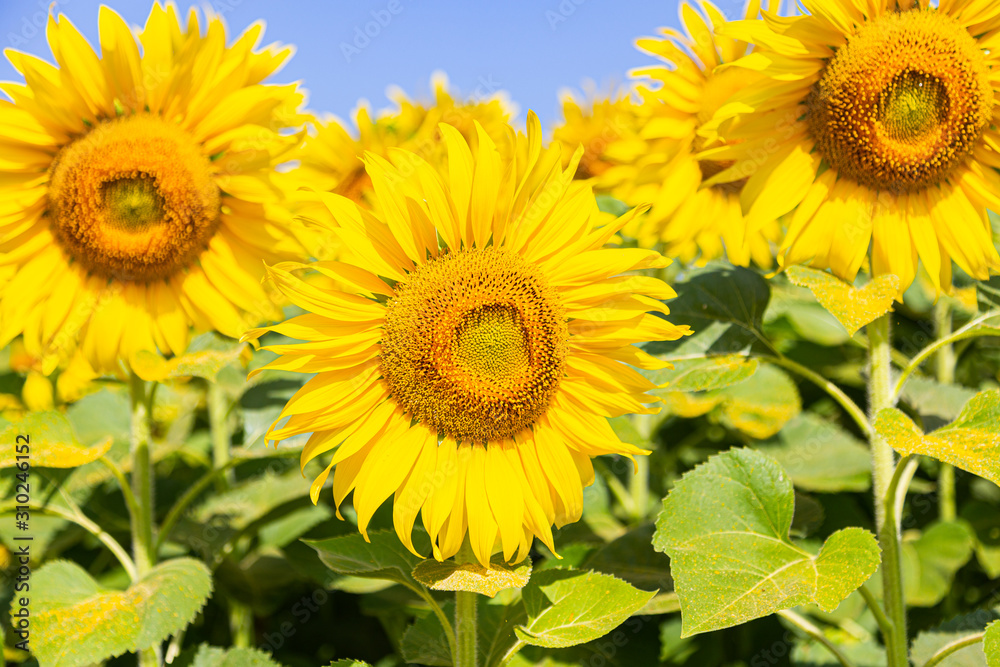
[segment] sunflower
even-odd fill
[[[288,174],[290,178],[307,182],[318,190],[333,192],[347,197],[370,208],[373,202],[372,183],[366,172],[363,157],[368,152],[387,158],[390,150],[401,148],[418,154],[436,165],[444,154],[438,124],[444,122],[456,127],[468,141],[475,137],[474,122],[479,122],[494,140],[500,142],[504,140],[509,119],[517,110],[502,94],[482,91],[466,99],[451,91],[447,77],[439,72],[432,76],[433,101],[425,103],[413,100],[397,87],[390,87],[387,94],[396,106],[378,113],[374,118],[366,104],[361,104],[355,112],[356,137],[338,118],[331,117],[318,124],[315,135],[308,137],[298,152],[299,168]]]
[[[704,262],[726,255],[732,263],[745,266],[752,260],[763,268],[772,265],[772,245],[781,237],[777,219],[770,219],[745,240],[740,197],[745,180],[709,184],[708,180],[729,166],[727,161],[700,159],[699,152],[724,143],[709,127],[714,114],[729,98],[761,77],[748,76],[746,71],[722,67],[746,54],[748,43],[714,35],[714,30],[726,24],[724,15],[710,2],[685,3],[680,6],[680,17],[687,30],[686,35],[669,28],[660,29],[661,37],[637,39],[636,47],[666,64],[632,70],[631,76],[645,81],[637,89],[646,118],[641,135],[644,145],[616,193],[627,203],[653,202],[648,215],[635,221],[626,232],[645,246],[663,243],[668,254],[687,262]],[[756,17],[760,2],[748,3],[746,16]]]
[[[629,90],[620,90],[608,95],[598,95],[595,90],[581,99],[569,92],[562,94],[562,107],[563,121],[553,130],[553,139],[561,144],[563,151],[563,164],[568,165],[574,157],[576,147],[582,145],[584,149],[575,177],[579,179],[593,179],[592,185],[598,193],[616,193],[630,172],[627,166],[623,171],[622,165],[630,165],[640,158],[647,147],[638,135],[643,122],[640,107]]]
[[[440,560],[456,554],[467,533],[476,558],[485,566],[497,547],[507,560],[524,558],[535,536],[553,549],[551,526],[577,521],[581,514],[583,487],[594,480],[591,456],[613,453],[632,455],[649,453],[620,441],[605,419],[627,413],[654,413],[651,383],[630,366],[651,368],[664,366],[633,343],[676,339],[688,331],[659,316],[668,312],[661,300],[675,295],[661,280],[627,272],[668,264],[658,252],[639,249],[603,249],[606,242],[633,214],[595,228],[598,213],[590,185],[572,179],[582,148],[567,170],[560,168],[560,146],[544,148],[538,118],[529,113],[528,135],[517,134],[515,156],[506,161],[482,126],[474,125],[479,139],[470,145],[453,125],[440,125],[449,167],[443,176],[417,153],[391,152],[393,163],[368,153],[365,163],[381,213],[376,216],[341,195],[323,194],[328,214],[318,222],[353,248],[360,262],[281,263],[268,269],[272,280],[292,302],[311,312],[277,325],[250,331],[248,339],[274,332],[308,342],[267,347],[281,356],[264,368],[317,374],[291,399],[267,435],[273,441],[311,432],[300,458],[303,465],[332,450],[332,459],[310,487],[314,503],[332,470],[336,507],[352,492],[360,530],[365,536],[374,511],[391,495],[396,533],[412,552],[411,532],[418,512],[433,542],[433,556]],[[316,272],[348,290],[323,289],[295,275],[300,269]]]
[[[261,257],[272,261],[300,256],[301,246],[291,231],[290,216],[281,206],[283,194],[272,179],[274,166],[287,158],[301,139],[284,131],[305,121],[296,111],[304,99],[294,86],[261,85],[292,53],[292,48],[274,45],[256,50],[263,26],[255,23],[228,48],[222,20],[210,19],[204,36],[194,10],[183,30],[174,7],[155,4],[137,41],[123,19],[105,6],[100,9],[101,58],[65,16],[49,17],[46,33],[57,67],[24,53],[7,50],[8,58],[25,79],[25,84],[0,84],[12,101],[0,101],[0,348],[21,333],[28,353],[41,359],[64,358],[78,344],[96,371],[114,371],[140,350],[179,354],[186,350],[191,326],[236,337],[259,321],[280,317],[280,312],[261,286]]]
[[[709,180],[718,184],[747,180],[741,196],[749,230],[797,208],[781,247],[780,264],[807,263],[829,268],[845,280],[853,280],[870,249],[872,274],[897,274],[901,280],[900,294],[912,283],[920,259],[939,290],[951,288],[951,260],[980,281],[1000,264],[990,233],[986,209],[1000,210],[1000,167],[997,96],[1000,91],[1000,4],[986,0],[941,0],[932,8],[927,0],[803,0],[809,15],[781,17],[765,12],[762,21],[741,21],[723,29],[728,37],[755,42],[760,48],[736,63],[743,72],[759,73],[765,80],[744,91],[719,112],[719,128],[732,144],[705,151],[703,159],[735,161],[734,165]]]

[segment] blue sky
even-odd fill
[[[506,90],[523,115],[533,108],[547,127],[559,118],[558,90],[565,88],[579,89],[586,78],[606,86],[626,80],[628,69],[653,62],[633,46],[634,37],[654,34],[658,26],[678,26],[678,0],[647,1],[633,0],[510,0],[506,2],[403,0],[345,1],[341,0],[213,0],[195,4],[199,7],[211,6],[223,16],[234,35],[259,18],[266,21],[265,43],[276,41],[294,44],[298,52],[273,81],[282,82],[301,80],[309,92],[309,108],[347,118],[361,97],[369,100],[375,109],[387,107],[386,87],[394,83],[410,94],[429,94],[431,72],[446,71],[453,86],[465,94],[495,88]],[[45,16],[51,0],[0,0],[0,44],[52,60],[44,35]],[[98,0],[62,0],[54,4],[96,45]],[[143,25],[152,0],[113,0],[107,3],[133,24]],[[742,0],[723,0],[716,4],[731,17],[741,12]],[[0,80],[21,80],[5,59],[1,60]],[[185,11],[190,3],[176,2]]]

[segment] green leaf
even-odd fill
[[[856,641],[841,643],[835,642],[838,648],[854,667],[887,667],[885,648],[873,641],[863,642]],[[812,640],[804,640],[796,643],[792,653],[792,664],[796,667],[841,667],[839,660],[824,646]]]
[[[85,447],[80,444],[67,418],[59,412],[33,412],[27,414],[22,420],[11,423],[0,431],[0,442],[6,443],[0,458],[0,468],[14,467],[17,463],[17,453],[14,446],[15,440],[20,434],[28,437],[29,462],[32,467],[53,468],[75,468],[96,460],[108,452],[112,444],[112,438],[105,438],[93,447]],[[24,440],[18,440],[19,445]]]
[[[439,562],[431,559],[421,561],[415,567],[412,573],[414,578],[432,590],[447,591],[462,591],[478,593],[492,598],[502,590],[523,588],[528,582],[531,575],[532,565],[530,557],[515,565],[510,565],[504,562],[502,555],[498,554],[491,559],[490,568],[485,568],[477,562],[459,565],[452,561]]]
[[[202,644],[199,648],[192,662],[190,667],[280,667],[279,663],[275,662],[266,652],[251,648],[241,648],[225,649]]]
[[[633,529],[624,535],[598,549],[590,555],[584,563],[583,568],[614,575],[643,590],[671,591],[674,585],[669,572],[669,558],[653,549],[652,542],[654,527],[651,523]]]
[[[527,621],[527,616],[523,602],[519,599],[510,604],[500,604],[496,601],[483,599],[478,603],[478,651],[480,658],[479,664],[485,667],[500,667],[502,660],[517,641],[514,629]]]
[[[976,536],[975,552],[979,564],[991,579],[1000,578],[1000,513],[995,506],[981,501],[974,500],[963,504],[960,515],[972,528]]]
[[[930,416],[935,417],[947,422],[957,419],[964,405],[975,396],[975,391],[962,386],[951,384],[942,384],[932,379],[918,376],[911,376],[903,387],[902,396],[903,400],[925,418],[924,424],[927,425],[926,417]]]
[[[1000,667],[1000,622],[994,620],[986,628],[984,636],[982,648],[987,660],[988,667]]]
[[[778,611],[814,601],[823,611],[830,611],[872,575],[880,562],[880,552],[874,536],[861,528],[848,528],[832,534],[815,556],[788,540],[794,509],[794,491],[790,479],[775,461],[752,449],[735,449],[713,457],[684,476],[665,499],[657,523],[653,546],[670,555],[675,586],[679,597],[686,636],[739,624]]]
[[[980,609],[970,613],[950,620],[936,628],[918,633],[911,645],[911,658],[916,667],[923,667],[930,658],[946,645],[975,633],[981,632],[989,625],[996,622],[1000,617],[995,609]],[[995,667],[987,662],[983,643],[977,643],[957,651],[940,663],[938,667]]]
[[[926,529],[917,539],[903,541],[903,553],[905,596],[907,604],[914,606],[930,607],[939,603],[950,590],[956,572],[969,561],[972,555],[975,538],[969,526],[963,522],[938,522]]]
[[[601,637],[615,628],[641,608],[653,597],[653,593],[641,591],[614,576],[592,572],[553,569],[538,572],[522,592],[527,621],[515,629],[516,636],[526,644],[548,648],[561,648],[583,643]]]
[[[399,540],[393,530],[369,531],[370,544],[359,533],[322,540],[304,540],[304,542],[316,550],[322,562],[330,569],[341,574],[348,574],[366,578],[389,580],[409,587],[414,590],[420,590],[420,584],[414,579],[412,572],[421,559],[409,552]],[[429,550],[429,541],[424,532],[414,531],[414,546],[423,551]]]
[[[880,411],[875,420],[874,425],[880,435],[888,441],[894,449],[904,455],[919,454],[938,459],[996,483],[1000,485],[1000,389],[979,393],[966,404],[958,418],[952,423],[926,435],[905,415],[896,408],[888,408]]]
[[[211,574],[201,562],[188,558],[178,558],[161,563],[124,592],[102,588],[82,567],[67,561],[55,561],[42,566],[33,575],[33,649],[40,662],[71,667],[99,662],[127,651],[134,652],[152,647],[188,625],[206,602],[212,590]]]
[[[824,271],[802,266],[791,266],[785,272],[792,283],[810,289],[819,303],[836,317],[851,336],[864,326],[891,310],[893,301],[899,290],[899,277],[892,274],[883,274],[876,277],[860,289]]]
[[[744,381],[755,373],[759,364],[758,359],[750,359],[743,355],[733,354],[691,359],[670,360],[674,368],[647,372],[649,379],[659,385],[665,385],[667,390],[682,392],[704,391],[722,388]]]
[[[843,344],[851,338],[838,320],[817,301],[809,290],[788,284],[776,283],[772,280],[772,297],[764,319],[765,331],[769,333],[780,331],[779,324],[785,324],[790,333],[785,335],[791,338],[797,338],[827,347],[835,347]]]
[[[795,417],[784,426],[774,439],[756,446],[758,450],[772,457],[784,468],[796,488],[809,491],[832,493],[847,491],[866,491],[871,485],[871,457],[867,446],[839,427],[814,413],[805,412]]]
[[[801,400],[794,382],[787,374],[774,366],[763,364],[751,377],[739,383],[716,390],[698,393],[687,393],[660,389],[652,392],[661,396],[668,412],[688,418],[710,413],[711,417],[729,427],[742,432],[754,438],[761,439],[772,436],[801,411]]]
[[[744,353],[765,340],[762,330],[762,321],[770,296],[769,284],[757,273],[748,269],[737,267],[707,269],[693,272],[688,280],[675,285],[679,297],[670,301],[670,320],[676,324],[689,324],[695,333],[679,341],[650,344],[647,350],[664,358],[695,357]]]
[[[992,276],[989,281],[977,281],[976,286],[978,297],[978,303],[980,310],[987,312],[994,310],[1000,310],[1000,276]]]
[[[430,667],[452,667],[452,658],[448,641],[441,623],[436,614],[428,612],[412,623],[403,634],[400,643],[400,651],[404,660],[408,663],[413,663]],[[442,605],[443,612],[453,619],[454,606],[451,602],[447,602]]]
[[[371,667],[370,664],[362,661],[346,659],[342,659],[331,663],[326,667]]]

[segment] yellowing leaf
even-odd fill
[[[0,456],[0,468],[13,467],[18,463],[15,441],[19,436],[26,436],[27,442],[23,438],[17,441],[18,445],[27,444],[29,452],[29,464],[33,467],[64,468],[75,468],[96,460],[108,452],[113,442],[112,438],[106,438],[92,447],[84,447],[79,443],[67,418],[59,412],[37,412],[28,414],[21,420],[10,424],[0,432],[0,442],[8,443]]]
[[[32,578],[33,651],[40,663],[70,667],[94,664],[128,651],[134,652],[152,647],[188,625],[207,600],[212,588],[211,576],[203,563],[190,558],[180,558],[161,563],[124,592],[102,588],[82,567],[67,561],[51,562],[39,569]]]
[[[729,627],[812,601],[825,611],[831,611],[875,572],[881,557],[874,535],[860,528],[847,528],[831,534],[815,556],[788,539],[794,511],[794,492],[791,481],[778,464],[764,454],[750,449],[735,449],[713,457],[683,477],[665,499],[652,545],[670,556],[674,584],[681,606],[684,636]]]
[[[527,585],[531,575],[532,565],[529,558],[516,565],[512,566],[505,563],[499,554],[491,559],[490,568],[485,568],[478,563],[470,563],[459,565],[453,562],[440,562],[433,560],[425,560],[417,564],[413,571],[413,577],[432,590],[474,592],[493,598],[499,591],[514,588],[520,589]]]
[[[918,454],[932,457],[960,468],[1000,485],[1000,389],[978,393],[966,404],[958,418],[950,424],[926,435],[902,412],[894,408],[883,409],[876,417],[874,425],[879,434],[887,440],[895,450],[904,455]]]
[[[820,304],[836,317],[852,337],[861,328],[891,310],[893,301],[899,290],[899,277],[892,274],[884,274],[877,276],[870,282],[860,289],[826,272],[802,266],[790,266],[785,273],[793,284],[810,289]]]

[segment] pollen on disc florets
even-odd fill
[[[467,249],[443,255],[418,268],[395,288],[395,297],[389,298],[381,347],[381,369],[395,400],[415,419],[459,440],[486,443],[507,438],[533,424],[545,411],[562,375],[568,332],[565,313],[538,269],[515,253],[499,248]]]
[[[220,192],[212,177],[210,163],[187,132],[154,116],[139,115],[103,122],[86,135],[65,147],[57,156],[50,170],[48,209],[54,236],[70,256],[91,272],[109,278],[146,281],[165,278],[189,265],[205,247],[217,228],[220,209]]]
[[[807,123],[821,153],[837,172],[872,188],[906,193],[937,184],[968,158],[992,117],[993,95],[985,56],[974,38],[956,20],[936,10],[912,10],[885,14],[862,27],[833,57],[807,101]]]

